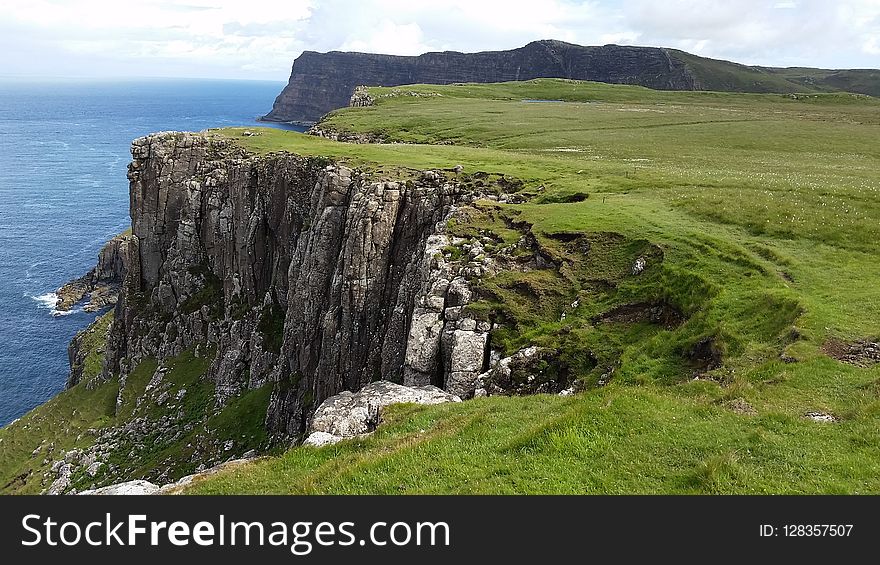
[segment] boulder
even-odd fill
[[[135,480],[91,490],[87,490],[79,493],[81,495],[153,495],[158,493],[160,487],[148,481],[142,480]]]
[[[334,435],[320,431],[315,431],[310,434],[303,443],[303,445],[318,447],[322,447],[328,445],[332,445],[344,439],[343,437]]]
[[[377,381],[369,384],[356,393],[346,391],[325,400],[315,412],[310,429],[309,446],[321,442],[321,446],[331,442],[339,441],[329,437],[348,438],[372,432],[379,425],[382,409],[389,405],[401,403],[412,403],[430,405],[448,402],[461,402],[460,398],[431,385],[412,387],[400,385],[387,381]],[[317,431],[327,435],[315,435]]]

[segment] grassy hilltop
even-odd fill
[[[394,177],[415,169],[462,167],[461,181],[473,187],[502,175],[519,205],[480,201],[462,212],[446,229],[457,236],[489,240],[488,249],[509,245],[528,231],[561,269],[504,273],[482,281],[475,310],[505,325],[491,336],[492,346],[509,354],[530,343],[555,349],[585,389],[575,396],[494,397],[431,407],[397,406],[373,436],[322,448],[299,448],[198,481],[190,493],[880,493],[880,365],[859,345],[880,337],[880,100],[851,94],[774,95],[654,91],[637,87],[544,79],[520,83],[372,88],[374,106],[336,110],[318,126],[349,137],[366,134],[387,144],[353,144],[263,128],[247,138],[235,129],[213,131],[257,152],[285,151],[327,156]],[[0,432],[0,440],[16,437],[21,445],[0,466],[0,479],[24,468],[32,446],[21,440],[21,425],[44,416],[40,409]],[[632,264],[646,257],[645,271],[634,274]],[[69,397],[102,394],[73,388]]]

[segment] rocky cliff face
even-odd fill
[[[415,57],[359,53],[332,52],[323,54],[307,51],[295,60],[289,82],[275,101],[272,111],[263,118],[269,121],[311,123],[333,109],[347,106],[357,85],[392,86],[417,83],[446,84],[458,82],[496,82],[542,78],[562,78],[639,85],[660,89],[691,90],[697,88],[694,78],[685,64],[664,49],[610,45],[599,47],[586,47],[549,40],[534,42],[515,50],[477,53],[442,52],[428,53]]]
[[[378,179],[322,159],[280,153],[261,157],[243,152],[228,141],[197,134],[161,133],[134,141],[130,168],[132,235],[126,246],[128,269],[108,341],[103,379],[119,376],[123,385],[128,374],[146,358],[168,359],[190,349],[210,358],[209,378],[213,381],[217,402],[221,404],[247,390],[274,384],[265,424],[275,433],[294,438],[305,431],[310,415],[321,401],[344,390],[355,391],[376,379],[441,386],[464,370],[476,376],[483,368],[488,323],[465,319],[459,312],[467,299],[466,282],[452,272],[439,252],[445,220],[456,205],[469,199],[445,173],[426,171],[405,179]]]
[[[56,306],[57,311],[62,312],[71,310],[74,306],[88,298],[83,308],[86,312],[93,312],[115,304],[120,287],[128,267],[127,261],[129,256],[127,248],[131,239],[130,235],[122,234],[112,239],[103,246],[99,253],[96,267],[80,278],[72,280],[60,288],[57,292],[58,299]]]

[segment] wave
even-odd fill
[[[58,299],[58,295],[54,292],[50,292],[42,295],[36,296],[30,296],[30,298],[37,302],[40,308],[54,310]]]
[[[54,317],[61,317],[83,312],[83,308],[77,308],[66,311],[60,311],[53,308],[50,314]]]
[[[59,317],[66,316],[77,313],[83,312],[83,308],[75,308],[70,310],[64,311],[57,310],[56,307],[58,300],[58,296],[54,291],[36,296],[30,296],[31,299],[38,303],[38,308],[43,309],[50,310],[50,314],[54,317]]]

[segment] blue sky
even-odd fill
[[[235,78],[287,80],[293,59],[304,50],[352,50],[414,55],[431,50],[471,51],[515,48],[532,40],[553,38],[586,45],[610,43],[675,47],[705,56],[771,66],[818,66],[830,68],[880,68],[880,0],[665,0],[574,1],[570,0],[358,0],[0,0],[0,76],[97,77],[144,76]]]

